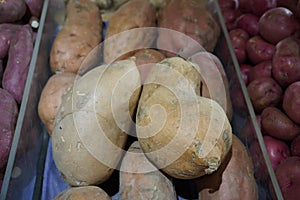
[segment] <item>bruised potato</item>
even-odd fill
[[[102,65],[91,70],[75,82],[72,88],[64,95],[61,106],[56,117],[54,127],[52,134],[52,148],[54,161],[58,169],[66,181],[72,186],[82,186],[86,185],[99,184],[108,179],[116,167],[121,157],[123,148],[126,142],[128,132],[132,123],[131,118],[136,107],[140,91],[140,77],[134,61],[130,60],[124,60],[108,65]]]

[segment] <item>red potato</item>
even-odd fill
[[[271,60],[275,51],[275,46],[269,43],[262,38],[258,35],[252,37],[247,41],[246,46],[246,51],[249,59],[253,64],[257,64],[264,61]]]
[[[5,69],[2,82],[3,88],[10,92],[19,104],[21,103],[26,82],[30,63],[33,50],[33,34],[30,25],[24,25],[10,44],[9,53],[6,69]]]
[[[250,5],[252,12],[256,15],[260,16],[268,10],[276,7],[277,5],[276,0],[248,0],[250,1]]]
[[[291,148],[290,146],[291,154],[291,155],[296,156],[300,156],[300,135],[299,135],[295,137],[291,143]]]
[[[283,108],[285,112],[289,117],[291,119],[295,122],[300,125],[300,85],[300,81],[298,81],[293,83],[285,90],[283,98]]]
[[[236,28],[236,24],[235,22],[237,18],[238,18],[240,14],[237,10],[233,9],[224,9],[226,10],[222,10],[222,14],[224,19],[227,30],[231,30],[235,28]]]
[[[258,27],[259,25],[259,32],[262,37],[269,42],[273,44],[277,43],[283,39],[293,34],[298,30],[299,30],[299,23],[296,19],[294,15],[289,9],[282,7],[278,7],[269,10],[266,12],[260,17]]]
[[[245,62],[247,58],[246,49],[246,43],[249,38],[249,34],[244,30],[239,28],[240,29],[234,29],[229,32],[229,36],[232,44],[233,49],[237,58],[238,62],[241,63]]]
[[[269,135],[278,139],[284,140],[287,141],[293,140],[296,136],[300,134],[300,126],[299,126],[291,120],[289,118],[286,114],[277,108],[275,107],[268,107],[263,110],[263,111],[261,115],[262,119],[262,126],[265,132]]]
[[[11,94],[7,91],[1,88],[0,89],[0,113],[1,111],[0,120],[0,171],[6,165],[12,143],[15,127],[17,121],[18,111],[18,106],[15,100]]]
[[[296,15],[297,11],[297,6],[298,0],[277,0],[277,7],[284,7],[289,9],[290,10]]]
[[[20,28],[22,25],[13,24],[9,23],[2,23],[4,24],[0,24],[0,59],[2,59],[7,56],[9,48],[9,47],[11,40],[14,36],[20,29]]]
[[[258,64],[251,68],[248,74],[249,83],[256,79],[267,77],[272,77],[272,63],[269,59],[268,61],[264,61]]]
[[[250,144],[256,140],[257,139],[256,132],[254,126],[250,117],[248,117],[243,127],[241,128],[240,135],[244,143],[249,144]],[[261,119],[261,115],[256,115],[257,125],[258,123],[258,127],[262,132]]]
[[[241,74],[244,81],[245,85],[248,85],[249,81],[248,79],[249,73],[252,68],[252,66],[247,64],[241,64],[240,67]]]
[[[241,28],[247,32],[250,36],[253,36],[258,35],[259,30],[258,27],[259,17],[251,13],[244,13],[236,19],[236,26],[237,28]]]
[[[279,42],[276,46],[274,55],[272,61],[272,74],[274,78],[281,86],[285,87],[294,82],[300,80],[300,41],[298,38],[294,37],[287,37]]]
[[[248,0],[238,0],[238,6],[239,10],[243,13],[247,13],[252,12],[251,5],[250,3],[252,3]]]
[[[261,78],[253,81],[249,83],[247,87],[248,93],[253,106],[255,111],[257,114],[261,113],[264,109],[270,106],[277,106],[281,100],[282,98],[282,90],[281,88],[275,80],[271,78]]]
[[[288,158],[283,162],[279,165],[275,171],[275,174],[277,178],[278,182],[280,188],[284,199],[289,200],[298,200],[299,198],[300,184],[300,157],[294,156]],[[275,193],[273,188],[271,182],[269,184],[270,192],[274,200],[275,199],[276,199]]]
[[[0,23],[6,23],[15,22],[18,20],[19,20],[25,15],[26,11],[26,5],[24,1],[23,0],[19,1],[7,0],[3,0],[5,1],[0,1]]]
[[[41,14],[42,9],[44,1],[45,0],[24,0],[27,6],[28,7],[31,14],[31,15],[39,18]]]

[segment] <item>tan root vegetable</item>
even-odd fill
[[[70,72],[77,73],[80,69],[81,65],[84,60],[88,55],[100,42],[102,38],[101,34],[102,26],[102,20],[97,5],[89,0],[69,0],[66,10],[66,19],[64,25],[62,29],[57,35],[53,43],[50,54],[50,67],[53,72]]]
[[[176,178],[187,179],[196,178],[216,171],[231,148],[231,137],[232,133],[231,126],[223,109],[216,101],[203,97],[199,97],[200,89],[200,75],[197,69],[199,67],[178,57],[173,57],[162,61],[153,67],[145,83],[139,102],[136,120],[137,122],[137,134],[140,144],[146,155],[156,166],[168,174]]]
[[[246,148],[240,140],[233,134],[232,143],[232,148],[231,152],[218,170],[214,173],[200,178],[197,182],[198,187],[199,191],[199,200],[242,200],[258,200],[258,189],[254,175],[253,167],[251,159],[249,156]]]
[[[65,73],[60,73],[52,75],[48,80],[42,91],[39,101],[38,108],[38,113],[41,120],[46,127],[48,131],[49,134],[51,135],[53,129],[54,123],[55,118],[61,104],[63,95],[65,94],[68,89],[72,86],[76,78],[76,74],[67,72]]]
[[[123,148],[127,139],[127,134],[132,123],[131,117],[135,111],[140,91],[140,76],[134,61],[130,60],[124,60],[108,65],[102,65],[91,70],[75,82],[73,87],[64,96],[61,106],[55,120],[55,124],[52,134],[52,148],[54,160],[57,167],[66,181],[73,186],[78,186],[95,184],[103,182],[109,178],[116,167],[121,157]]]
[[[94,186],[84,186],[80,187],[75,187],[67,189],[57,195],[54,200],[96,200],[109,200],[111,199],[106,192],[102,189],[98,187]]]
[[[126,153],[122,161],[120,171],[120,200],[141,200],[156,199],[177,200],[175,189],[171,181],[161,172],[148,160],[140,147],[138,141],[133,142],[129,149]]]
[[[224,69],[222,64],[218,58],[214,54],[207,52],[199,52],[190,57],[190,61],[196,63],[200,67],[201,83],[201,93],[200,95],[214,100],[220,104],[226,113],[229,120],[231,120],[232,116],[232,105],[229,90],[229,86],[227,77]]]
[[[155,39],[155,33],[153,30],[149,31],[150,30],[127,31],[133,29],[147,27],[154,27],[156,19],[156,12],[153,6],[149,2],[148,0],[132,0],[122,5],[113,15],[110,19],[106,34],[106,39],[104,42],[104,60],[107,64],[117,59],[125,59],[133,55],[138,49],[151,46]]]

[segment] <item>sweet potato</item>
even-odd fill
[[[300,134],[300,127],[291,120],[289,118],[287,115],[277,108],[273,107],[268,107],[263,110],[261,115],[262,119],[262,126],[265,132],[273,137],[277,138],[278,139],[289,141],[293,139],[298,135]]]
[[[19,105],[21,103],[26,82],[33,50],[33,35],[31,27],[27,24],[22,27],[11,42],[9,49],[9,54],[6,68],[4,72],[2,82],[3,88],[10,92]]]
[[[174,178],[187,179],[196,178],[216,171],[231,148],[231,126],[224,110],[216,101],[200,96],[200,76],[197,70],[197,66],[179,57],[173,57],[165,59],[153,67],[147,78],[140,97],[136,118],[137,128],[137,136],[141,146],[147,157],[157,167]]]
[[[122,161],[120,171],[120,200],[146,200],[155,198],[160,199],[177,200],[175,189],[171,181],[148,160],[145,155],[138,142],[136,141],[131,144]]]
[[[277,43],[281,40],[292,35],[293,34],[300,28],[299,23],[296,19],[294,15],[289,9],[282,7],[276,7],[278,8],[273,8],[269,10],[260,17],[259,22],[259,34],[267,41],[273,44]]]
[[[300,125],[300,111],[299,113],[300,105],[300,81],[299,81],[292,83],[285,91],[283,97],[283,101],[282,105],[285,112],[289,117],[291,119],[299,125]]]
[[[262,38],[258,35],[251,37],[247,42],[246,47],[246,51],[249,59],[253,64],[257,64],[264,61],[271,60],[274,54],[275,50],[275,46],[269,43]]]
[[[122,5],[113,15],[110,19],[106,34],[106,38],[104,42],[104,59],[105,63],[109,63],[118,60],[125,59],[133,55],[138,49],[145,48],[151,48],[155,38],[155,34],[156,34],[154,29],[142,29],[148,27],[154,27],[156,20],[156,12],[154,8],[149,1],[145,0],[132,0]]]
[[[158,26],[161,28],[165,28],[180,32],[189,37],[186,38],[179,35],[181,34],[172,33],[164,31],[164,29],[159,29],[158,37],[156,44],[159,49],[165,50],[169,52],[167,56],[179,55],[186,58],[203,49],[200,49],[192,43],[195,42],[200,45],[205,49],[210,52],[214,50],[217,42],[220,35],[220,28],[218,24],[209,11],[205,7],[205,1],[201,0],[183,0],[175,1],[177,0],[172,0],[160,11],[158,19]]]
[[[230,97],[229,86],[228,81],[223,65],[217,57],[211,53],[207,52],[200,52],[193,55],[189,60],[194,63],[198,65],[200,69],[200,74],[201,78],[200,83],[201,86],[200,91],[200,95],[214,100],[223,108],[229,120],[233,119],[232,118],[232,105]]]
[[[31,15],[36,17],[39,18],[41,14],[44,1],[45,0],[24,0],[29,10]]]
[[[262,112],[266,107],[273,106],[277,106],[282,99],[282,90],[278,83],[272,78],[261,78],[253,81],[249,83],[247,87],[248,93],[253,106],[256,113],[258,114]]]
[[[42,91],[39,101],[38,106],[38,113],[41,120],[43,122],[47,129],[49,134],[51,135],[52,133],[55,118],[61,104],[62,98],[62,97],[66,92],[73,84],[76,78],[76,74],[67,72],[63,73],[60,73],[52,75],[48,80]]]
[[[300,80],[300,41],[298,38],[294,37],[288,37],[284,39],[277,43],[272,61],[272,75],[277,82],[282,86],[285,87],[294,82]]]
[[[58,169],[66,181],[73,186],[79,186],[103,183],[110,177],[120,160],[122,153],[122,149],[125,145],[131,124],[132,117],[137,105],[141,85],[139,73],[134,61],[130,60],[122,60],[109,65],[102,65],[91,70],[76,81],[73,86],[64,96],[59,110],[56,117],[51,138],[52,144],[53,158]]]
[[[11,40],[14,36],[19,30],[22,25],[13,24],[7,23],[2,23],[4,24],[0,24],[0,59],[2,59],[7,56],[9,48],[9,47]]]
[[[144,83],[145,80],[152,68],[155,64],[161,61],[165,58],[164,54],[156,50],[152,49],[141,49],[143,50],[138,50],[134,55],[134,56],[136,59],[136,64],[140,73],[142,83]]]
[[[21,1],[5,0],[0,2],[0,23],[6,23],[15,22],[19,20],[25,15],[26,11],[26,5],[24,1],[23,0]]]
[[[259,63],[250,69],[248,76],[249,82],[251,82],[256,79],[267,77],[272,77],[272,61],[270,60],[266,61],[264,61],[260,63]]]
[[[102,20],[97,6],[89,0],[70,0],[67,5],[66,10],[66,19],[64,25],[62,29],[57,35],[52,45],[50,55],[50,67],[53,72],[68,72],[77,73],[84,70],[82,64],[92,50],[95,49],[100,42],[102,38],[101,32],[102,30]]]
[[[83,200],[87,199],[100,200],[111,200],[111,199],[105,191],[99,187],[95,186],[84,186],[80,187],[73,187],[65,190],[58,194],[54,199],[55,200]]]
[[[18,106],[15,100],[11,94],[7,91],[1,88],[0,89],[0,111],[1,109],[0,121],[0,170],[6,165],[11,147],[14,134],[15,126],[17,121],[18,113]]]
[[[251,159],[249,156],[246,148],[240,140],[233,134],[232,143],[232,147],[231,151],[226,158],[226,161],[224,161],[219,169],[215,172],[213,174],[202,177],[197,181],[198,189],[200,190],[199,195],[199,200],[238,200],[242,199],[247,200],[253,200],[258,199],[258,187],[255,180],[254,175],[254,171]]]

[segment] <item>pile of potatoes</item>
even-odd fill
[[[232,116],[232,108],[227,77],[219,58],[212,54],[220,35],[220,28],[218,23],[206,8],[206,0],[169,0],[156,7],[151,0],[132,0],[123,4],[110,16],[104,40],[102,34],[102,22],[101,7],[89,0],[69,0],[66,5],[66,17],[64,26],[53,42],[50,58],[50,66],[53,73],[44,87],[39,101],[38,112],[51,137],[53,157],[56,165],[62,177],[72,188],[59,194],[56,199],[80,198],[88,194],[94,199],[110,199],[105,190],[93,188],[109,180],[115,170],[119,171],[119,189],[120,199],[177,199],[178,195],[173,182],[174,179],[196,181],[200,199],[238,199],[243,198],[247,189],[247,199],[258,199],[258,190],[254,177],[253,167],[246,148],[234,134],[230,123]],[[163,30],[174,30],[179,34],[168,37]],[[192,38],[191,46],[187,45],[187,38]],[[242,163],[239,168],[236,162]]]
[[[39,19],[41,14],[44,1],[42,0],[11,0],[9,1],[0,1],[0,114],[0,189],[2,185],[2,182],[11,148],[17,122],[25,88],[31,60],[33,53],[34,45],[39,23]]]

